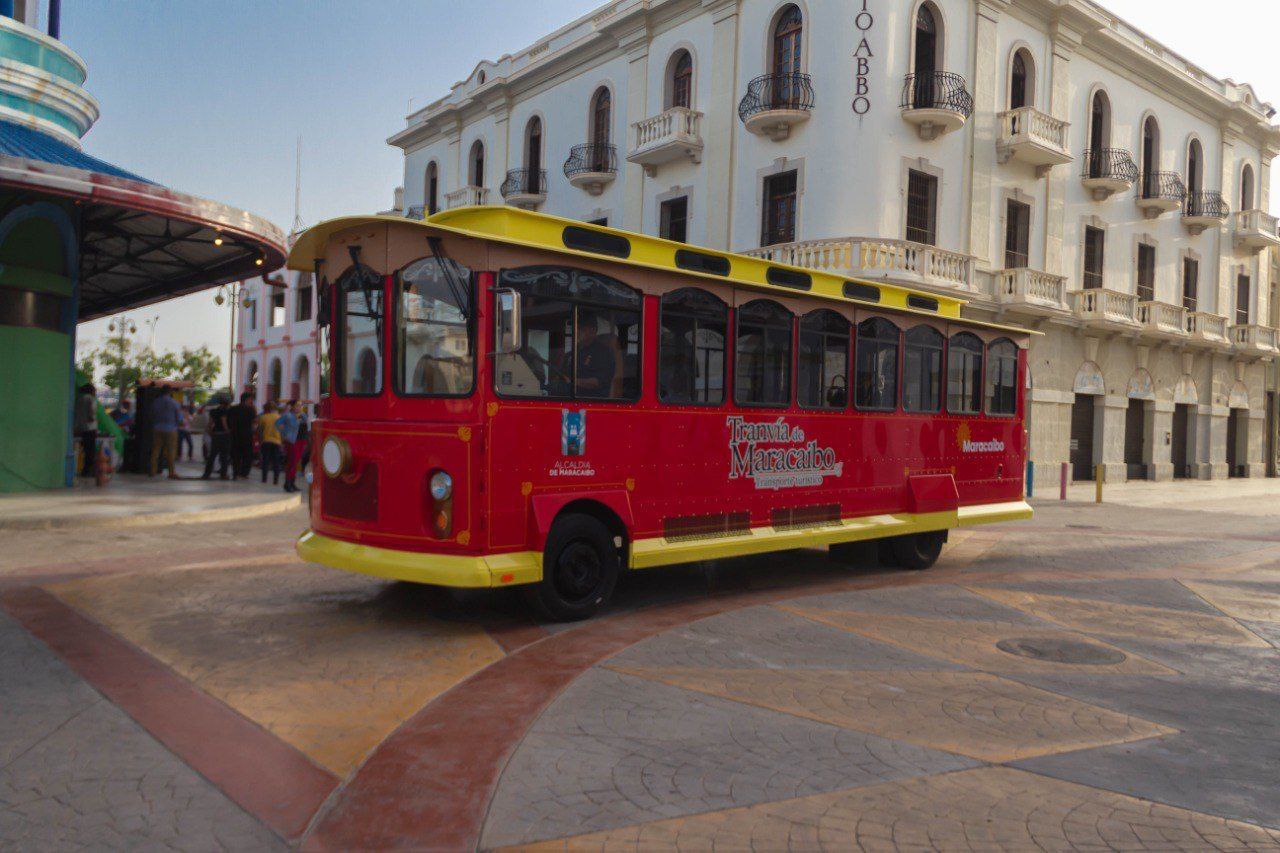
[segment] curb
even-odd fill
[[[31,531],[75,528],[79,529],[104,527],[129,528],[218,522],[249,519],[282,513],[302,505],[302,495],[298,494],[244,506],[235,506],[188,512],[178,511],[145,513],[122,516],[70,516],[45,519],[18,519],[7,521],[0,519],[0,531]]]

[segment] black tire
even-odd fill
[[[576,621],[590,617],[611,598],[620,572],[619,554],[612,534],[603,523],[588,515],[570,514],[559,519],[554,523],[546,542],[543,558],[543,579],[538,583],[522,588],[526,603],[543,616],[554,621]]]
[[[901,567],[910,570],[924,570],[929,568],[936,562],[947,539],[947,530],[921,533],[899,537],[888,540],[894,556]]]

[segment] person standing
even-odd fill
[[[285,475],[284,492],[297,492],[298,488],[295,483],[299,459],[301,455],[302,445],[299,436],[301,424],[296,400],[290,400],[284,408],[275,425],[282,439],[285,462]]]
[[[119,405],[109,413],[110,415],[122,432],[127,434],[132,430],[134,423],[134,419],[131,407],[131,403],[128,399],[120,400]]]
[[[272,476],[272,485],[278,485],[281,472],[283,459],[281,435],[276,425],[280,417],[276,410],[276,404],[269,400],[264,406],[263,414],[258,418],[258,431],[261,446],[260,450],[262,471],[262,483],[266,482],[269,469]]]
[[[194,445],[192,438],[191,419],[192,415],[190,406],[180,404],[180,416],[178,428],[178,446],[177,455],[178,459],[182,459],[185,446],[188,462],[193,458]]]
[[[213,408],[207,411],[209,450],[207,454],[202,479],[210,479],[215,463],[219,465],[219,475],[222,480],[228,479],[228,470],[231,452],[231,434],[229,422],[231,407],[227,405],[227,399],[219,394],[215,399]]]
[[[239,404],[230,407],[228,414],[228,422],[233,473],[233,479],[246,478],[250,475],[253,462],[253,432],[256,415],[253,392],[246,392],[241,395]]]
[[[167,476],[171,479],[179,479],[176,469],[178,442],[178,432],[183,416],[182,407],[173,396],[167,393],[160,393],[151,403],[148,411],[152,427],[152,438],[149,475],[153,477],[157,474],[159,457],[163,453],[169,472]]]
[[[305,475],[307,467],[310,461],[311,453],[310,428],[310,417],[308,413],[306,404],[300,404],[299,409],[299,420],[300,424],[298,440],[303,445],[299,457],[299,470]]]
[[[92,476],[97,453],[97,421],[95,388],[90,382],[80,386],[74,409],[74,432],[81,445],[82,455],[80,472],[81,476]]]

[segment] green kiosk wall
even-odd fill
[[[71,220],[62,206],[45,201],[24,205],[0,192],[0,288],[7,305],[0,307],[0,448],[0,493],[66,486],[68,480],[74,316],[74,279],[77,242]],[[57,309],[57,322],[50,321],[50,307]],[[38,302],[43,310],[29,310],[31,303]]]

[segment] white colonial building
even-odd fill
[[[232,386],[236,393],[253,390],[258,408],[269,400],[317,400],[321,390],[321,372],[317,357],[316,322],[316,298],[312,274],[285,270],[270,277],[270,284],[261,278],[250,279],[242,285],[236,323],[236,344]]]
[[[1274,472],[1274,403],[1267,366],[1279,353],[1271,249],[1280,244],[1276,218],[1268,213],[1271,160],[1280,148],[1273,110],[1246,85],[1218,79],[1089,0],[617,0],[510,55],[481,62],[444,97],[415,112],[389,142],[405,151],[404,209],[410,216],[463,204],[505,203],[844,273],[916,285],[970,299],[970,312],[1040,329],[1031,351],[1032,453],[1042,483],[1068,461],[1075,478],[1088,478],[1101,463],[1110,479],[1251,476]]]

